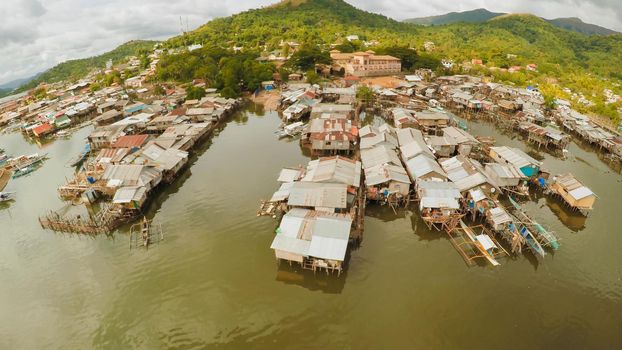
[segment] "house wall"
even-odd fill
[[[303,256],[284,251],[276,250],[275,249],[275,254],[276,258],[291,261],[302,263],[303,261]]]
[[[398,192],[403,195],[405,196],[409,194],[410,188],[410,184],[403,183],[401,182],[393,181],[389,183],[389,190],[392,192]]]

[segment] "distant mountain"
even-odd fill
[[[36,78],[41,74],[39,72],[38,74],[25,78],[18,79],[2,84],[0,84],[0,89],[5,90],[12,90],[17,88],[24,84],[25,84]]]
[[[70,60],[59,64],[52,68],[40,74],[34,79],[20,86],[16,92],[24,91],[35,87],[42,82],[52,83],[65,80],[82,78],[92,70],[98,68],[104,68],[107,61],[112,60],[115,64],[129,56],[138,55],[141,50],[151,51],[153,47],[157,42],[155,41],[135,40],[122,44],[113,50],[97,56],[81,59]]]
[[[581,33],[588,35],[607,35],[620,34],[619,32],[593,24],[583,22],[581,19],[574,17],[570,18],[559,18],[548,20],[547,21],[552,24],[560,28]]]
[[[506,14],[504,13],[499,13],[491,12],[485,9],[482,8],[474,10],[461,12],[451,12],[443,15],[406,19],[405,22],[423,25],[440,25],[456,23],[483,23],[493,18]]]
[[[453,12],[442,15],[416,18],[403,20],[405,22],[429,26],[430,25],[441,25],[457,23],[482,23],[494,18],[505,15],[507,13],[499,13],[491,12],[485,9],[482,8],[474,10],[461,12]],[[605,35],[620,34],[619,32],[593,24],[583,22],[581,19],[575,17],[569,18],[543,19],[557,27],[567,30],[589,35]]]

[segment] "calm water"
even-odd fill
[[[544,198],[528,203],[528,211],[562,237],[562,248],[539,263],[528,256],[502,260],[502,267],[467,267],[444,235],[427,231],[414,211],[395,213],[386,208],[369,208],[363,245],[351,253],[347,273],[339,279],[279,268],[269,247],[277,224],[273,219],[255,217],[260,199],[269,197],[277,187],[275,179],[281,167],[302,164],[308,161],[296,142],[278,141],[273,132],[281,122],[275,114],[248,111],[234,118],[199,153],[189,171],[156,199],[149,213],[162,223],[166,240],[147,251],[129,251],[127,232],[94,238],[41,231],[36,217],[62,205],[55,191],[73,172],[63,165],[83,148],[83,139],[91,130],[83,129],[70,140],[58,140],[43,148],[26,142],[21,135],[0,135],[0,146],[14,154],[47,152],[51,157],[39,171],[10,183],[8,189],[18,191],[18,200],[0,208],[0,348],[14,349],[63,348],[149,349],[166,348],[188,349],[217,347],[232,348],[421,348],[430,349],[621,348],[622,344],[622,234],[621,221],[622,178],[590,152],[571,144],[569,161],[562,161],[540,152],[548,168],[555,172],[572,171],[600,196],[594,212],[587,220],[571,215],[556,202]],[[521,141],[499,134],[486,124],[471,124],[474,134],[495,135],[500,143],[527,149]]]

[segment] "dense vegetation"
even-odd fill
[[[130,56],[138,55],[146,50],[152,50],[154,45],[158,42],[152,41],[144,41],[138,40],[136,41],[131,41],[121,45],[115,49],[101,55],[83,59],[72,60],[61,63],[40,75],[35,79],[20,87],[17,91],[24,91],[36,87],[39,83],[44,82],[51,83],[66,80],[78,79],[83,77],[92,70],[98,68],[104,68],[107,61],[112,60],[115,64],[120,62]]]
[[[276,67],[269,63],[263,63],[256,60],[258,53],[249,52],[239,53],[215,47],[205,47],[200,49],[173,55],[162,55],[156,71],[156,79],[160,81],[168,81],[189,82],[195,79],[203,79],[207,85],[215,87],[221,90],[221,94],[226,97],[238,97],[243,90],[253,91],[259,88],[262,81],[271,80]]]

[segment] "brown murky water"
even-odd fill
[[[529,212],[561,237],[562,248],[539,263],[529,256],[503,260],[500,268],[481,266],[468,268],[444,236],[426,229],[414,211],[394,213],[385,207],[369,207],[363,246],[351,253],[347,273],[339,279],[296,272],[286,267],[277,267],[270,245],[277,223],[271,219],[254,216],[260,199],[268,197],[278,187],[275,179],[281,167],[307,163],[296,141],[277,140],[274,132],[280,122],[276,114],[250,110],[235,116],[199,154],[191,168],[172,187],[157,195],[150,214],[162,223],[166,240],[147,251],[129,251],[127,232],[94,238],[41,231],[36,217],[61,205],[55,189],[73,174],[64,164],[82,149],[88,127],[69,140],[58,140],[42,148],[26,142],[20,134],[0,135],[0,146],[14,154],[48,152],[51,158],[37,172],[12,182],[8,188],[17,191],[17,201],[0,206],[0,348],[14,349],[63,348],[149,349],[166,348],[188,349],[217,347],[234,348],[421,348],[430,349],[621,348],[622,344],[622,234],[621,222],[622,178],[592,152],[571,144],[569,160],[562,161],[544,153],[538,153],[553,172],[572,171],[600,196],[595,209],[587,220],[570,214],[558,203],[543,197],[527,204]],[[522,141],[500,134],[487,124],[471,124],[473,134],[495,135],[500,143],[528,149]]]

